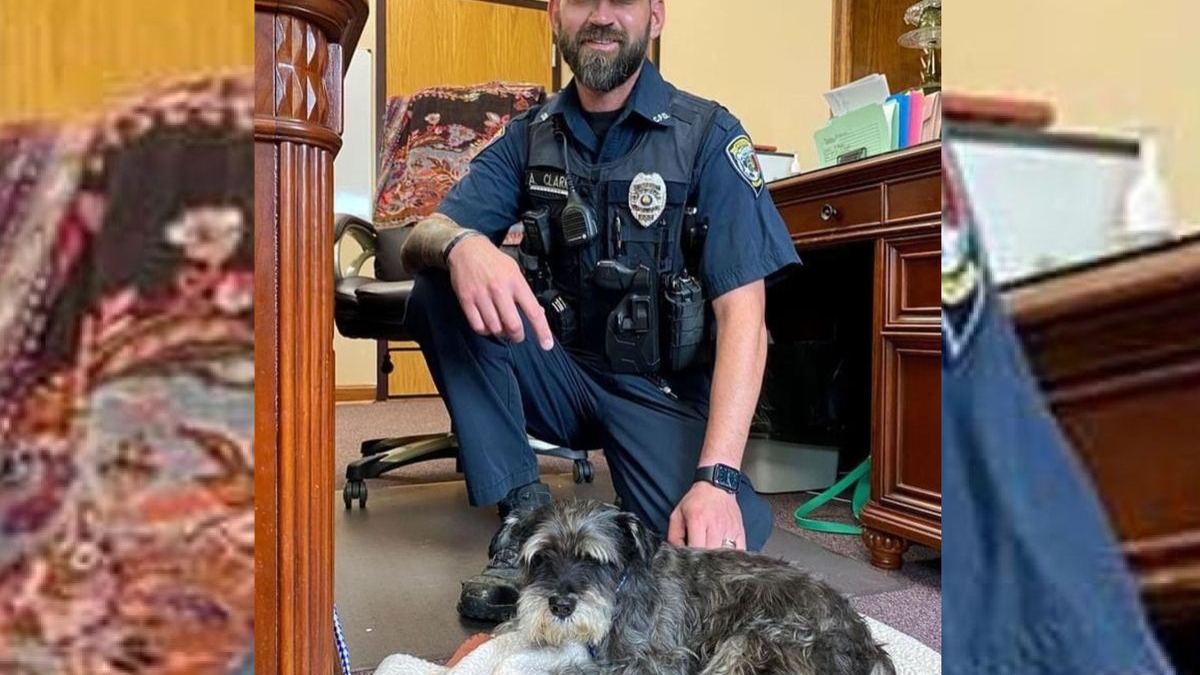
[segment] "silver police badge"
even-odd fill
[[[628,201],[630,209],[636,220],[644,227],[649,227],[662,215],[666,204],[666,186],[662,177],[657,173],[646,174],[640,172],[633,180],[630,186]]]

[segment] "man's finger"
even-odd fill
[[[700,518],[692,517],[686,524],[688,538],[687,545],[694,548],[709,548],[707,532],[707,528]]]
[[[515,299],[528,320],[539,343],[543,350],[549,350],[553,345],[553,335],[548,325],[544,311],[527,285],[523,285],[516,293]]]
[[[497,313],[493,302],[489,296],[485,296],[477,305],[479,311],[486,328],[487,334],[498,336],[503,333],[503,327]]]
[[[676,546],[680,546],[684,545],[685,528],[682,514],[677,507],[672,513],[669,520],[668,537],[668,543]]]
[[[481,335],[486,334],[486,327],[480,314],[477,308],[474,304],[464,304],[463,309],[465,317],[474,332]]]
[[[745,550],[744,536],[740,533],[726,533],[725,535],[719,538],[719,542],[722,547],[725,547],[725,539],[731,539],[734,541],[734,547],[729,547],[738,550]]]
[[[513,297],[502,295],[494,298],[496,307],[505,332],[509,338],[518,343],[524,340],[524,330],[522,322]]]

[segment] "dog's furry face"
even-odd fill
[[[636,518],[613,507],[593,502],[558,502],[543,507],[518,524],[515,533],[523,542],[520,561],[524,578],[514,626],[534,644],[549,646],[572,644],[592,645],[600,642],[609,632],[618,598],[630,573],[649,566],[659,542]]]

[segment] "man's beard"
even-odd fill
[[[640,39],[630,42],[628,36],[618,29],[600,26],[588,26],[581,28],[573,38],[567,35],[560,26],[555,35],[556,44],[580,84],[596,92],[606,93],[625,83],[637,70],[646,57],[650,33],[650,22]],[[584,50],[584,43],[590,40],[610,40],[618,43],[618,51],[611,55],[592,49]]]

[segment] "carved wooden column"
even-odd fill
[[[333,589],[333,473],[332,170],[342,131],[342,80],[367,16],[366,0],[255,0],[255,96],[255,256],[256,672],[262,675],[328,675],[335,670],[332,617]]]

